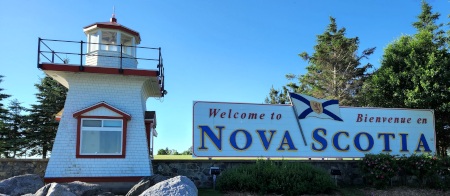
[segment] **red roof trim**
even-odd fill
[[[43,63],[39,65],[42,70],[62,71],[75,72],[97,73],[104,74],[119,74],[137,76],[142,76],[157,77],[158,75],[158,71],[154,70],[148,70],[126,69],[122,69],[124,73],[120,73],[118,68],[105,67],[93,66],[83,66],[84,70],[80,72],[80,66],[75,65],[59,64],[47,63]]]
[[[44,182],[47,183],[55,182],[59,183],[63,183],[76,181],[87,182],[138,182],[144,176],[124,176],[122,177],[71,177],[51,178],[44,178]]]
[[[74,119],[75,118],[79,116],[80,116],[85,113],[101,107],[104,107],[110,110],[119,114],[125,118],[129,120],[131,119],[131,115],[128,114],[118,109],[111,106],[105,102],[100,102],[94,105],[81,110],[73,114]]]
[[[101,23],[96,23],[89,25],[83,28],[86,29],[95,26],[98,28],[102,28],[113,29],[120,30],[130,34],[139,38],[140,41],[140,36],[138,32],[129,28],[124,26],[117,23],[105,22]]]

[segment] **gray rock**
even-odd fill
[[[100,185],[95,184],[91,184],[77,181],[73,182],[61,184],[55,183],[48,184],[40,189],[35,193],[35,196],[55,196],[59,195],[82,196],[96,196],[101,194],[105,194],[101,188]]]
[[[96,196],[101,193],[103,192],[100,185],[94,184],[84,183],[86,182],[74,181],[76,182],[72,182],[63,184],[63,186],[66,186],[70,191],[71,192],[78,196]]]
[[[0,181],[0,193],[6,195],[17,196],[35,192],[39,189],[44,186],[44,183],[40,176],[33,174],[27,174],[25,175],[17,176],[13,177]]]
[[[162,181],[164,181],[168,179],[167,177],[157,174],[155,174],[155,175],[143,177],[138,183],[139,184],[134,185],[126,195],[127,196],[137,196],[139,195],[152,186]]]
[[[73,193],[66,187],[57,183],[51,183],[51,185],[48,190],[48,192],[46,196],[77,196]]]
[[[96,196],[114,196],[116,195],[110,192],[104,192],[102,193],[101,193],[98,195]]]
[[[38,190],[36,191],[34,195],[37,196],[46,196],[48,191],[52,185],[53,184],[57,184],[55,183],[49,183],[51,184],[47,184]]]
[[[196,196],[198,195],[198,191],[195,185],[190,179],[185,176],[176,176],[176,177],[160,182],[149,188],[140,195],[141,196],[164,196],[168,195],[175,196]]]

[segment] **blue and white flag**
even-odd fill
[[[315,117],[325,119],[332,119],[338,121],[343,121],[340,115],[340,111],[339,104],[338,100],[333,100],[317,99],[310,96],[293,93],[289,93],[293,107],[295,107],[296,112],[297,110],[298,119],[303,119],[307,117]]]

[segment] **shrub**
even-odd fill
[[[439,172],[438,172],[442,179],[441,186],[440,188],[444,190],[446,190],[450,189],[450,157],[446,156],[448,157],[443,157],[439,159],[439,164],[438,162],[439,168]]]
[[[403,177],[410,176],[415,176],[419,181],[418,185],[436,189],[448,189],[450,186],[450,157],[444,157],[440,158],[427,154],[412,154],[409,156],[404,156],[397,158],[388,154],[366,154],[362,161],[360,162],[359,167],[367,183],[378,188],[383,188],[390,184],[390,179],[396,175]]]
[[[421,179],[423,179],[437,173],[438,161],[436,157],[425,154],[417,155],[418,154],[413,154],[408,157],[404,156],[403,156],[398,160],[400,167],[403,171],[404,173],[409,175],[413,175]]]
[[[395,157],[391,155],[382,153],[380,154],[366,154],[362,161],[360,162],[359,167],[361,171],[363,176],[368,183],[378,188],[384,188],[390,184],[390,179],[396,175],[399,168],[398,167]]]
[[[406,175],[415,176],[421,181],[421,186],[430,186],[430,188],[437,188],[435,186],[438,181],[440,181],[438,175],[439,161],[437,157],[426,154],[416,155],[418,154],[413,154],[408,157],[402,156],[398,161],[402,175]]]
[[[232,191],[240,191],[257,193],[262,194],[275,193],[273,194],[293,195],[308,194],[327,193],[336,188],[329,174],[325,170],[312,166],[311,164],[295,162],[288,162],[284,161],[280,162],[276,162],[263,160],[259,160],[254,164],[244,165],[224,171],[217,180],[217,186],[219,190],[223,192]]]

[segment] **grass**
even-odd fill
[[[192,155],[155,155],[154,159],[157,160],[207,160],[210,158],[204,157],[192,157]],[[263,159],[260,157],[237,157],[221,158],[213,157],[212,160],[254,160]],[[270,158],[270,160],[310,160],[307,158]],[[344,158],[341,160],[353,160],[353,158]],[[312,158],[312,160],[323,160],[320,158]],[[335,158],[329,158],[326,160],[338,160]],[[360,159],[356,159],[354,160],[358,160]]]
[[[199,189],[198,192],[198,196],[222,196],[223,194],[216,190],[212,189]]]
[[[361,187],[347,187],[343,188],[339,188],[338,191],[340,194],[338,195],[347,196],[363,196],[365,195],[363,191],[360,189],[359,188]]]

